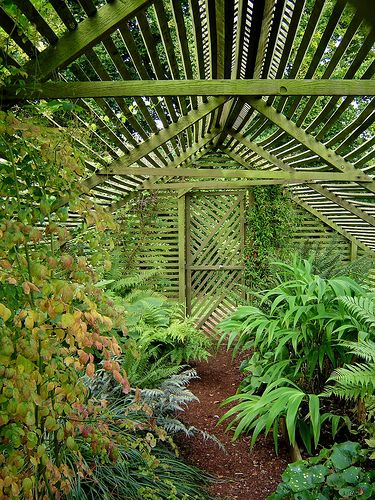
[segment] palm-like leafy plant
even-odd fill
[[[338,277],[324,279],[312,273],[311,262],[295,258],[293,264],[276,263],[279,270],[279,285],[261,295],[260,307],[243,306],[221,323],[222,340],[227,339],[229,347],[234,346],[234,351],[245,350],[253,351],[248,364],[243,367],[245,372],[252,371],[242,384],[239,394],[232,396],[227,402],[241,401],[225,414],[222,420],[236,415],[230,426],[236,425],[235,438],[243,431],[253,430],[253,443],[261,432],[268,432],[273,428],[276,446],[279,419],[284,417],[290,442],[294,444],[297,432],[308,450],[319,443],[321,425],[327,420],[332,421],[332,433],[336,432],[341,419],[348,420],[341,412],[322,411],[321,393],[332,371],[350,360],[350,355],[342,345],[338,344],[338,340],[355,340],[359,335],[340,297],[365,296],[365,291],[349,277]],[[257,369],[254,380],[254,365]]]

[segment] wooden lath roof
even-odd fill
[[[23,95],[7,88],[2,97],[5,104],[21,99],[50,98],[71,99],[88,113],[76,115],[77,125],[90,128],[89,140],[83,139],[79,131],[72,134],[87,156],[87,174],[82,184],[99,202],[113,210],[123,205],[124,199],[139,188],[159,189],[169,183],[180,189],[194,189],[200,181],[201,187],[212,185],[242,188],[249,185],[263,181],[289,184],[294,196],[306,208],[363,248],[375,249],[375,187],[374,174],[375,62],[374,58],[375,20],[365,0],[160,0],[48,0],[37,10],[38,0],[15,0],[0,7],[0,41],[4,40],[1,55],[6,65],[24,68],[29,78]],[[196,179],[181,169],[196,168],[195,161],[211,149],[223,151],[249,172],[236,179],[202,172]],[[61,126],[57,119],[50,118],[55,127]],[[72,213],[69,224],[77,219]]]

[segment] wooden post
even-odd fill
[[[186,212],[185,193],[181,191],[178,195],[178,248],[179,270],[179,300],[184,306],[184,316],[186,316]]]
[[[192,272],[191,268],[192,264],[191,241],[190,232],[190,209],[191,195],[187,193],[186,198],[186,220],[186,257],[186,312],[187,316],[191,316],[192,312],[192,306],[191,302],[192,298]]]
[[[358,252],[358,248],[357,244],[353,241],[351,241],[350,244],[350,262],[354,261],[357,257]]]

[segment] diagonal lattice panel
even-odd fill
[[[187,197],[187,264],[186,268],[188,293],[187,300],[187,307],[188,313],[195,318],[197,325],[204,328],[208,331],[213,331],[215,326],[236,304],[236,299],[241,293],[243,262],[244,228],[244,195],[240,193],[204,193],[192,194]]]

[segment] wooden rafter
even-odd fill
[[[317,140],[311,135],[306,132],[284,116],[276,111],[273,107],[269,106],[261,99],[248,98],[248,102],[252,107],[295,139],[301,144],[317,155],[329,165],[343,172],[357,171],[353,164],[352,164]],[[369,175],[369,180],[373,181],[366,184],[366,189],[367,189],[375,194],[375,183]]]
[[[195,159],[199,158],[206,153],[206,146],[216,137],[220,130],[213,130],[210,134],[206,134],[205,138],[196,143],[189,148],[179,157],[175,158],[175,160],[169,164],[169,168],[177,169],[180,165],[192,159],[193,156]],[[145,189],[144,182],[139,188],[108,207],[108,211],[113,212],[126,205],[127,202],[133,198],[138,195],[140,189]],[[156,174],[159,176],[160,174],[158,170],[153,169],[152,175]],[[155,177],[154,181],[157,179]]]
[[[177,123],[172,124],[169,128],[163,130],[158,134],[152,136],[137,148],[135,148],[128,154],[123,156],[111,164],[109,168],[111,175],[115,175],[117,168],[121,169],[125,166],[130,166],[174,138],[183,131],[207,115],[211,113],[226,102],[226,98],[223,97],[211,98],[207,103],[201,105],[197,110],[193,110],[186,115],[179,119]],[[99,171],[87,179],[83,181],[82,186],[83,192],[88,191],[98,185],[106,181],[107,177],[103,175]],[[52,208],[56,210],[70,201],[68,197],[57,201]]]
[[[294,201],[298,204],[303,208],[319,219],[328,226],[332,228],[336,232],[340,234],[366,252],[373,251],[373,250],[347,231],[312,207],[307,203],[297,197],[294,197]]]
[[[97,11],[94,16],[89,17],[81,22],[76,30],[67,33],[60,38],[55,45],[50,46],[40,53],[36,59],[29,62],[24,69],[31,76],[40,80],[46,79],[59,69],[66,67],[69,63],[73,61],[107,35],[115,30],[119,25],[125,19],[135,14],[141,9],[150,4],[152,0],[128,0],[125,3],[120,0],[114,0],[110,3],[106,4]]]
[[[335,172],[325,172],[283,171],[273,171],[213,168],[211,169],[198,168],[176,168],[170,165],[168,167],[152,168],[148,167],[126,166],[116,169],[116,175],[154,175],[172,177],[216,178],[223,179],[236,178],[273,180],[277,181],[282,180],[286,183],[304,182],[308,183],[317,181],[348,182],[367,182],[366,176],[359,174]],[[97,175],[111,175],[111,169],[104,169]]]
[[[356,216],[360,219],[375,227],[375,218],[358,207],[347,201],[340,196],[333,193],[325,187],[315,184],[308,184],[309,187],[320,194],[324,197],[332,201],[349,212]],[[261,146],[243,137],[240,133],[232,133],[236,140],[265,160],[271,164],[285,171],[296,172],[295,169],[283,161],[267,151]],[[230,151],[225,151],[237,161],[247,167],[249,166],[242,158]]]

